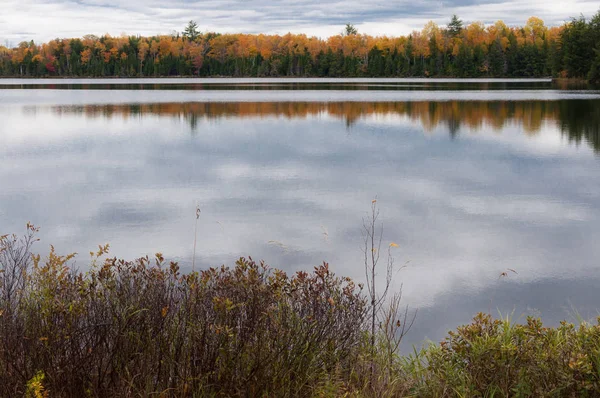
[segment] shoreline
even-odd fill
[[[221,76],[198,77],[194,76],[123,77],[66,77],[0,77],[0,85],[37,84],[35,83],[46,84],[50,82],[56,84],[79,84],[104,82],[108,84],[121,83],[142,84],[146,83],[151,84],[155,83],[164,84],[172,83],[227,84],[231,83],[240,84],[284,83],[289,84],[337,84],[344,83],[348,84],[367,83],[451,83],[459,84],[468,83],[493,83],[555,83],[554,79],[546,77],[542,78],[514,78],[508,77],[496,78],[482,77],[478,78],[426,77],[295,77],[291,76],[273,77],[243,77]]]
[[[20,76],[16,75],[14,76],[0,76],[0,80],[12,79],[29,80],[50,80],[54,79],[58,80],[69,79],[79,80],[86,79],[112,79],[116,80],[123,79],[278,79],[282,80],[297,79],[329,79],[352,80],[368,79],[369,80],[396,80],[400,79],[411,80],[438,80],[442,79],[451,80],[545,80],[549,81],[560,80],[573,80],[586,81],[586,79],[576,78],[555,78],[546,76],[542,77],[512,77],[508,76],[500,77],[463,77],[441,76],[434,77],[428,76],[362,76],[347,77],[315,76],[234,76],[222,75],[200,76],[195,75],[145,76]]]

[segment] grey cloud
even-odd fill
[[[107,32],[115,35],[125,32],[132,34],[167,34],[174,30],[181,31],[189,19],[196,19],[203,30],[213,30],[226,32],[267,33],[297,32],[314,30],[317,35],[337,34],[345,23],[353,23],[368,30],[373,29],[372,24],[389,24],[379,26],[380,31],[369,31],[370,34],[390,34],[409,33],[410,29],[421,29],[423,21],[431,19],[440,24],[446,24],[453,13],[462,14],[466,21],[479,20],[489,23],[502,18],[509,24],[523,24],[528,16],[535,15],[545,18],[548,24],[560,23],[581,12],[589,15],[598,9],[592,2],[571,0],[569,7],[557,0],[549,2],[535,2],[528,5],[512,1],[498,3],[493,0],[452,0],[440,2],[431,0],[418,2],[377,0],[372,2],[353,0],[342,2],[335,0],[324,1],[310,0],[302,2],[291,0],[281,0],[276,3],[263,0],[249,2],[242,0],[222,1],[174,1],[170,2],[133,0],[125,2],[113,0],[96,1],[92,0],[47,0],[43,1],[25,0],[8,6],[8,23],[0,27],[0,39],[23,40],[33,39],[42,40],[70,35],[80,36],[89,33],[101,34]],[[32,24],[40,28],[32,35],[22,27]]]

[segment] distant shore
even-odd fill
[[[460,81],[471,80],[479,80],[483,81],[494,80],[502,81],[503,80],[528,81],[534,80],[541,81],[586,81],[586,79],[576,78],[531,77],[453,77],[449,76],[429,77],[423,76],[401,77],[333,77],[311,76],[238,76],[216,75],[208,76],[186,75],[156,76],[20,76],[17,75],[13,76],[0,76],[0,81],[12,79],[25,80],[100,80],[104,79],[117,80],[127,79],[131,80],[152,79],[225,79],[232,80],[245,79],[268,80],[354,80],[391,80],[422,80],[426,81],[447,80],[456,80]]]
[[[70,77],[66,76],[48,77],[0,77],[0,85],[11,81],[16,82],[26,82],[39,81],[48,82],[53,81],[60,85],[64,82],[94,82],[103,81],[118,82],[131,81],[151,83],[158,80],[165,81],[171,80],[176,82],[185,81],[193,81],[203,83],[218,83],[222,82],[249,83],[259,82],[264,83],[277,82],[296,83],[352,83],[385,82],[393,83],[400,82],[458,83],[501,83],[524,82],[550,83],[557,80],[550,77],[537,78],[513,77],[479,77],[475,78],[441,77],[321,77],[298,77],[292,76],[270,77],[258,77],[206,76],[160,76],[116,77],[112,76],[100,77],[82,77],[78,76]],[[580,83],[586,80],[573,79]]]
[[[556,83],[576,83],[587,84],[590,82],[586,79],[582,78],[552,78],[552,81]]]

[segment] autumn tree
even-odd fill
[[[447,76],[472,77],[494,76],[530,77],[543,76],[565,76],[592,79],[597,73],[599,62],[597,53],[600,49],[600,12],[589,21],[582,17],[560,26],[547,27],[541,19],[531,16],[522,27],[509,27],[501,21],[488,25],[478,22],[463,26],[463,22],[455,15],[446,27],[439,27],[433,22],[427,23],[422,31],[415,31],[407,36],[393,37],[359,34],[355,26],[349,23],[341,33],[324,39],[289,33],[284,35],[199,33],[196,22],[190,21],[183,33],[148,37],[133,36],[87,35],[81,38],[52,40],[46,43],[23,42],[16,48],[5,47],[0,54],[0,76],[171,76],[175,75],[226,76],[287,76],[372,77]]]
[[[145,58],[149,51],[149,45],[147,41],[145,40],[141,40],[138,45],[138,49],[139,71],[139,75],[142,76],[143,74],[143,69],[142,69]]]

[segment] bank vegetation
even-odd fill
[[[539,319],[530,318],[522,325],[480,314],[471,323],[450,332],[444,341],[403,353],[399,351],[400,340],[414,319],[400,303],[400,296],[393,296],[376,312],[376,324],[372,326],[372,302],[367,289],[344,277],[336,276],[325,262],[308,272],[290,275],[248,258],[240,258],[233,267],[218,267],[184,275],[176,263],[166,261],[161,253],[130,262],[109,257],[107,245],[92,254],[88,271],[78,271],[73,265],[73,255],[60,255],[52,248],[45,259],[31,253],[36,231],[30,224],[25,236],[4,235],[0,240],[0,396],[18,397],[150,397],[253,396],[421,396],[426,397],[521,396],[598,396],[600,392],[600,324],[562,324],[553,328],[544,327]]]

